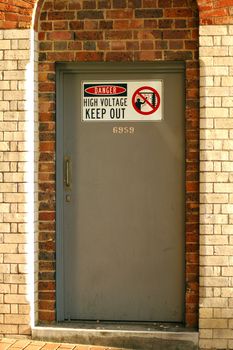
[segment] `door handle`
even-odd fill
[[[71,187],[71,161],[70,157],[66,156],[64,159],[64,184],[67,189],[70,189]]]

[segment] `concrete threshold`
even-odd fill
[[[84,323],[70,323],[57,324],[52,326],[36,326],[32,328],[32,339],[53,342],[63,342],[76,344],[93,345],[109,347],[114,347],[137,350],[198,350],[198,331],[187,331],[185,328],[178,326],[160,324],[133,325],[115,323],[117,324],[95,324],[86,322]]]

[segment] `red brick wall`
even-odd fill
[[[81,5],[73,0],[56,0],[56,5],[50,0],[0,0],[0,29],[29,28],[32,23],[32,15],[35,4],[39,3],[36,15],[35,28],[42,8],[39,26],[40,34],[40,71],[39,75],[40,83],[40,160],[39,169],[40,191],[39,197],[40,203],[40,240],[39,305],[41,321],[55,321],[55,174],[54,170],[55,164],[55,77],[54,62],[62,60],[69,61],[81,60],[106,61],[132,61],[164,59],[183,59],[187,61],[187,109],[186,113],[187,159],[186,175],[187,183],[187,204],[186,259],[187,263],[186,276],[186,325],[191,326],[197,324],[198,281],[198,170],[197,166],[198,156],[198,78],[197,55],[197,14],[195,1],[181,0],[111,0],[82,0]],[[197,0],[201,24],[223,24],[232,23],[233,0]]]
[[[34,0],[0,0],[0,29],[30,28],[32,21],[32,17],[33,9],[35,5],[36,1]]]
[[[55,175],[54,171],[55,161],[54,147],[55,143],[55,81],[54,61],[59,60],[73,61],[78,60],[113,60],[134,61],[164,59],[185,59],[187,63],[187,111],[186,115],[187,157],[187,213],[186,254],[187,263],[186,278],[187,282],[186,297],[186,323],[191,326],[197,323],[198,240],[198,171],[197,167],[198,153],[198,80],[197,57],[197,27],[195,5],[195,1],[181,0],[112,0],[112,8],[109,7],[109,0],[82,0],[82,7],[73,0],[67,1],[57,0],[54,8],[52,0],[39,0],[36,19],[39,18],[40,10],[43,6],[40,22],[40,71],[39,75],[40,83],[40,162],[39,166],[40,194],[40,247],[39,298],[40,320],[45,321],[55,321],[55,315]],[[0,0],[0,29],[29,28],[32,22],[32,15],[36,0]],[[197,0],[201,24],[223,24],[232,23],[233,0]],[[107,16],[99,19],[98,16]]]
[[[58,1],[46,0],[42,5],[39,21],[39,62],[40,150],[39,175],[40,226],[39,243],[40,247],[39,260],[39,317],[42,322],[55,321],[55,148],[55,61],[133,61],[178,60],[183,60],[187,62],[186,128],[186,203],[186,326],[197,326],[198,292],[198,122],[199,110],[198,87],[199,82],[198,59],[198,13],[195,1],[191,0],[85,0],[62,0]]]
[[[32,15],[34,6],[39,3],[38,10],[42,5],[45,0],[0,0],[0,29],[19,28],[29,28],[32,22]],[[197,0],[198,8],[199,6],[200,20],[200,24],[229,24],[233,23],[233,0]],[[157,0],[153,0],[153,5],[154,7]],[[185,1],[180,0],[180,4],[184,3]],[[35,22],[37,23],[37,19]]]
[[[231,0],[198,0],[199,11],[200,15],[200,24],[204,25],[221,24],[232,24],[233,22],[233,16],[232,18],[233,10],[233,1]]]

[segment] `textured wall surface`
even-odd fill
[[[21,28],[28,28],[32,25],[33,11],[37,5],[38,10],[43,7],[44,0],[0,0],[0,28],[4,29]],[[233,9],[233,5],[232,0],[195,0],[199,8],[200,16],[200,20],[201,24],[228,24],[233,23],[232,17]],[[162,3],[162,6],[172,6],[173,3],[176,6],[187,6],[187,0],[154,0],[152,1],[144,0],[144,4],[149,3],[153,4],[154,9],[158,7],[158,2]],[[38,19],[38,12],[35,17]]]
[[[34,182],[37,177],[34,162],[37,152],[36,137],[34,133],[34,127],[37,123],[36,102],[34,98],[34,91],[36,87],[34,80],[34,72],[37,66],[34,62],[34,38],[30,39],[31,32],[27,30],[6,30],[0,32],[0,70],[0,94],[1,98],[0,105],[0,166],[1,170],[0,181],[0,292],[0,333],[7,334],[26,334],[30,333],[29,325],[30,321],[30,311],[32,319],[34,314],[33,306],[34,292],[34,244],[37,240],[36,236],[37,228],[37,218],[34,212],[37,200],[37,190]],[[29,41],[33,42],[32,47]],[[32,307],[29,307],[30,302]]]
[[[154,10],[154,1],[129,0],[97,1],[93,0],[81,2],[77,0],[71,2],[67,0],[56,1],[47,0],[42,7],[39,24],[39,69],[40,141],[40,174],[39,187],[40,233],[39,237],[40,247],[39,261],[40,265],[39,286],[39,320],[48,322],[55,320],[55,137],[55,62],[60,61],[117,61],[125,62],[167,60],[181,60],[186,61],[186,171],[186,320],[186,326],[197,326],[198,313],[198,226],[199,222],[198,211],[198,125],[199,119],[198,82],[198,20],[197,7],[194,1],[173,2],[158,0],[158,7]]]
[[[200,14],[200,24],[204,25],[213,24],[229,24],[233,23],[233,17],[232,19],[233,9],[233,4],[232,0],[197,0],[198,5]]]
[[[189,189],[191,193],[190,217],[197,216],[197,153],[198,139],[197,84],[197,56],[188,56],[196,51],[196,37],[159,37],[166,31],[172,36],[178,30],[186,32],[190,11],[178,16],[179,11],[161,18],[158,9],[173,7],[185,7],[192,3],[185,0],[146,0],[112,1],[113,7],[108,8],[110,2],[106,0],[77,2],[71,1],[76,8],[71,9],[66,1],[55,0],[55,8],[52,1],[39,1],[40,27],[40,157],[39,174],[37,174],[39,158],[38,150],[37,93],[37,65],[36,42],[28,29],[11,30],[11,28],[30,28],[35,0],[0,0],[0,28],[6,28],[0,32],[0,168],[0,334],[30,334],[30,326],[37,317],[37,250],[38,231],[37,212],[40,209],[40,305],[40,319],[54,321],[54,287],[54,153],[55,101],[54,97],[55,77],[54,62],[61,60],[132,60],[182,59],[181,51],[188,62],[187,86],[188,90],[187,112],[188,127],[192,128],[189,157],[194,157],[194,167],[190,164]],[[200,20],[200,87],[200,150],[200,222],[200,313],[199,317],[200,337],[200,349],[233,349],[233,180],[232,176],[233,166],[233,53],[232,0],[199,0]],[[190,313],[188,321],[191,325],[196,314],[197,291],[192,294],[196,287],[197,267],[197,219],[192,225],[190,221],[190,262],[190,284]],[[132,18],[128,3],[137,4],[137,16]],[[38,206],[37,178],[40,183],[40,208]],[[105,18],[87,17],[102,11]],[[119,37],[119,31],[126,32],[127,38]],[[58,17],[65,12],[71,12],[63,18]]]
[[[233,349],[233,343],[233,213],[233,143],[232,139],[233,135],[233,26],[201,26],[200,31],[200,62],[201,66],[200,73],[201,80],[200,99],[201,106],[200,117],[200,171],[200,213],[200,298],[200,318],[199,322],[200,332],[200,349]]]

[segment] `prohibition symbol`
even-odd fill
[[[158,109],[160,105],[160,96],[157,90],[149,86],[142,86],[135,91],[132,98],[132,105],[136,112],[143,115],[149,115],[155,113]]]

